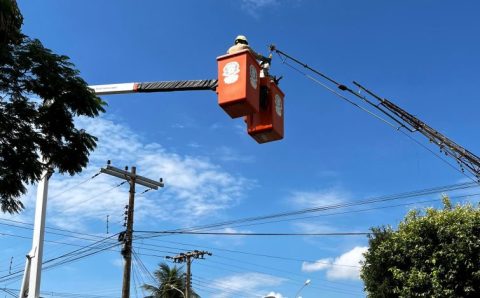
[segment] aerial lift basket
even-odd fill
[[[247,50],[236,53],[217,57],[218,65],[218,85],[217,89],[218,97],[218,103],[231,118],[236,118],[259,112],[260,79],[259,75],[260,71],[260,67],[251,52]]]
[[[283,139],[284,131],[284,93],[278,88],[277,84],[268,77],[262,78],[261,79],[260,111],[257,113],[252,113],[246,117],[247,128],[249,135],[255,139],[259,143],[264,143]]]

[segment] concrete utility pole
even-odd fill
[[[124,259],[123,285],[122,288],[122,298],[130,298],[130,288],[131,266],[132,245],[133,239],[134,204],[135,192],[135,185],[138,184],[156,190],[160,187],[164,186],[162,179],[158,182],[136,174],[136,167],[132,167],[129,173],[127,168],[124,170],[111,166],[109,160],[106,168],[102,168],[101,172],[126,180],[130,184],[129,197],[129,202],[127,212],[127,217],[126,230],[119,235],[119,240],[124,242],[124,246],[121,253]]]
[[[168,256],[165,258],[169,259],[173,259],[174,263],[180,263],[187,262],[186,283],[185,294],[185,298],[190,298],[191,296],[191,263],[193,259],[204,259],[204,255],[209,255],[211,257],[212,253],[205,251],[201,251],[195,250],[190,252],[184,253],[180,253],[179,255],[172,257]]]
[[[53,169],[48,168],[42,172],[42,179],[38,185],[37,194],[34,228],[31,251],[26,256],[27,260],[26,261],[25,269],[20,292],[19,295],[20,298],[39,298],[40,292],[41,273],[42,267],[43,250],[45,229],[46,213],[47,205],[48,187],[49,179],[53,173]]]

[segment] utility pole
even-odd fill
[[[195,259],[204,259],[204,255],[209,255],[211,257],[212,253],[205,251],[201,251],[195,250],[190,252],[185,253],[181,253],[178,255],[173,257],[169,256],[165,257],[168,259],[173,259],[174,264],[175,263],[181,263],[186,262],[187,266],[186,278],[185,297],[186,298],[190,298],[191,296],[191,262]]]
[[[42,179],[39,183],[37,189],[37,193],[34,228],[32,242],[32,249],[26,256],[26,263],[21,288],[19,295],[20,298],[39,298],[40,292],[40,285],[42,269],[42,265],[44,241],[45,227],[49,179],[54,171],[49,167],[42,172]]]
[[[110,165],[110,161],[108,161],[106,167],[101,169],[101,172],[127,181],[130,185],[129,192],[129,200],[127,212],[127,217],[126,230],[119,235],[119,241],[123,241],[124,245],[121,252],[124,259],[124,266],[122,292],[122,298],[130,298],[130,288],[131,268],[133,233],[134,209],[135,189],[136,183],[149,188],[157,190],[158,188],[164,186],[162,179],[159,182],[136,174],[136,167],[132,166],[130,173],[127,167],[123,170]]]

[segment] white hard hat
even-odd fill
[[[235,42],[239,41],[243,41],[248,44],[248,40],[247,40],[246,36],[242,35],[238,35],[235,40]]]

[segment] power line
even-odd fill
[[[309,262],[314,263],[325,264],[334,267],[360,268],[360,266],[346,265],[329,263],[325,262],[318,261],[304,260],[288,258],[280,257],[275,257],[264,255],[257,254],[253,253],[249,253],[239,252],[247,255],[267,257],[278,259],[299,261],[302,262]],[[230,260],[244,264],[249,264],[258,267],[262,267],[271,270],[287,273],[293,275],[299,275],[301,274],[289,272],[282,269],[274,268],[266,266],[261,265],[258,263],[252,263],[247,261],[230,258],[221,255],[215,254],[215,256],[225,259]],[[339,284],[345,286],[351,286],[344,283],[339,282],[331,281],[324,279],[325,282]],[[205,248],[222,250],[231,252],[231,250],[214,248],[210,247],[200,246]],[[228,266],[227,264],[216,261],[210,260],[210,262],[215,263],[223,264]],[[187,246],[195,246],[190,244]],[[238,251],[232,251],[234,252],[238,252]]]
[[[81,185],[86,183],[87,182],[92,180],[98,176],[99,174],[100,176],[100,171],[89,178],[74,185],[64,190],[59,193],[53,195],[49,198],[52,199],[58,197],[63,194],[70,191],[71,190]]]
[[[119,183],[112,187],[106,190],[93,195],[94,196],[90,196],[89,198],[78,203],[73,207],[67,209],[62,212],[67,212],[71,210],[76,209],[79,205],[87,203],[117,188],[127,183],[127,181],[122,181],[124,182]]]
[[[201,266],[217,269],[223,271],[221,272],[228,271],[241,274],[250,273],[256,273],[269,276],[276,277],[286,280],[290,283],[299,284],[300,281],[289,277],[276,275],[269,272],[254,270],[241,266],[240,266],[218,262],[213,262],[221,265],[220,267],[209,264],[200,263]],[[340,291],[344,293],[351,294],[353,293],[353,291],[333,286],[322,285],[321,287],[316,288],[320,289],[333,292],[338,292]],[[241,270],[231,269],[233,267]]]
[[[86,233],[77,232],[65,229],[46,227],[47,231],[47,235],[55,235],[64,236],[68,238],[77,239],[81,240],[94,241],[97,239],[103,239],[104,237],[97,235],[90,234]],[[33,224],[21,221],[15,220],[4,219],[0,219],[0,223],[0,225],[13,227],[22,229],[33,230]],[[50,243],[66,245],[73,246],[81,246],[75,244],[58,241],[50,240],[44,240],[45,242]],[[6,236],[19,238],[23,239],[27,239],[31,240],[33,238],[30,237],[5,233],[0,233]],[[74,234],[74,235],[67,234],[54,232],[47,230],[59,231]],[[7,223],[2,223],[1,221],[3,221],[20,224],[22,225],[9,224]],[[23,267],[23,264],[16,264],[13,268]],[[77,235],[83,235],[89,237],[89,238],[82,237]],[[0,270],[2,272],[7,270]]]
[[[396,129],[397,127],[393,124],[387,120],[383,118],[371,111],[359,105],[341,94],[320,81],[311,76],[290,64],[283,59],[281,59],[283,64],[284,64],[303,75],[314,82],[331,92],[350,104],[361,110],[374,117],[388,125]]]
[[[277,49],[272,44],[269,49],[276,52],[284,64],[285,64],[344,100],[388,125],[401,132],[411,140],[437,157],[454,169],[472,181],[477,181],[464,172],[464,167],[480,181],[480,158],[432,128],[420,120],[386,99],[378,96],[355,81],[353,83],[362,90],[380,102],[376,105],[366,97],[354,91],[345,85],[341,84],[315,69],[300,61]],[[401,126],[397,127],[385,119],[365,108],[359,105],[301,70],[286,62],[287,58],[336,85],[339,90],[348,92],[381,112]],[[440,151],[455,158],[461,169],[459,169],[428,148],[411,137],[399,128],[404,128],[413,134],[416,130],[440,147]],[[413,128],[407,127],[407,125]]]
[[[47,290],[42,290],[41,293],[42,293],[42,297],[46,297],[47,295],[51,297],[65,297],[76,298],[74,297],[83,298],[115,298],[115,296],[110,296],[91,294],[80,293],[60,292],[53,291]],[[10,292],[15,294],[14,297],[18,297],[18,293],[21,289],[9,288],[3,287],[5,288],[0,288],[0,290],[4,291],[6,290]]]
[[[48,232],[48,234],[63,236],[70,238],[85,240],[92,240],[94,239],[87,238],[71,235],[54,232]],[[14,227],[22,229],[33,230],[33,228],[21,226],[16,225],[12,224],[2,223],[0,221],[0,225]],[[95,238],[101,238],[103,237],[97,236]],[[88,236],[91,237],[91,235]]]
[[[134,259],[135,259],[137,264],[139,265],[140,269],[143,273],[151,282],[156,283],[157,281],[155,277],[152,274],[147,268],[139,256],[139,253],[134,250],[133,249],[133,253]]]
[[[437,202],[441,201],[438,199],[434,199],[432,200],[428,200],[418,201],[407,203],[383,206],[346,211],[308,216],[299,217],[284,219],[262,222],[258,223],[244,224],[229,226],[231,228],[254,226],[274,223],[291,221],[309,219],[317,218],[327,216],[339,215],[355,213],[364,212],[375,210],[386,209],[406,206],[423,204],[428,203]],[[476,196],[480,195],[480,193],[475,193],[473,194],[464,195],[458,196],[449,196],[450,200],[455,200],[463,198],[467,198]]]
[[[371,204],[395,200],[410,198],[439,193],[470,188],[480,186],[475,182],[465,182],[467,183],[462,183],[419,190],[413,191],[390,195],[386,195],[358,201],[342,203],[330,205],[320,206],[309,208],[266,215],[236,219],[222,222],[178,229],[164,232],[189,232],[210,229],[251,222],[255,222],[284,217],[288,217],[305,214],[319,212],[356,206]],[[141,240],[143,236],[139,236]]]
[[[234,260],[235,262],[239,262],[243,264],[247,264],[252,265],[256,267],[261,267],[270,270],[286,273],[290,275],[294,275],[303,276],[303,275],[296,273],[286,271],[286,270],[264,266],[258,263],[253,263],[242,260],[238,260],[221,256],[215,255],[218,257],[223,258],[228,260]],[[224,263],[212,260],[208,263],[213,263],[220,264],[224,265],[227,270],[235,272],[242,272],[240,271],[232,270],[231,267],[236,267],[245,270],[253,271],[248,268],[238,266]],[[331,281],[325,279],[321,279],[325,282],[332,283],[343,286],[351,286],[351,285],[339,282]],[[333,291],[337,291],[340,289],[337,287],[324,285],[325,288],[333,289]],[[263,274],[270,274],[270,273],[258,271],[256,268],[253,272],[257,272]],[[360,268],[358,266],[351,266],[345,265],[344,267]],[[216,266],[206,265],[204,266],[210,267],[214,267]],[[299,261],[305,261],[304,259]],[[189,246],[194,246],[190,244]],[[333,266],[335,264],[330,264]],[[351,294],[352,292],[347,293]],[[347,289],[344,290],[347,291]],[[314,262],[316,261],[311,261]]]
[[[74,234],[79,235],[89,236],[93,238],[104,238],[101,236],[93,234],[85,233],[80,232],[66,229],[50,227],[49,228],[47,225],[46,230],[52,230],[66,232]],[[33,230],[33,227],[34,225],[35,224],[22,221],[8,219],[0,218],[0,221],[4,221],[22,224],[32,226],[31,230]]]
[[[137,231],[135,232],[142,233],[157,234],[161,235],[162,234],[171,235],[175,234],[198,235],[206,235],[229,236],[362,236],[369,235],[369,232],[343,232],[321,233],[256,233],[234,232],[206,232],[184,231]]]
[[[224,282],[216,280],[214,281],[203,278],[197,277],[200,281],[194,281],[195,286],[198,287],[202,288],[203,290],[208,289],[214,290],[218,295],[218,291],[220,291],[233,295],[238,295],[240,294],[247,295],[250,297],[264,297],[264,296],[250,291],[246,291],[244,288],[240,288],[235,286],[231,284],[228,284]]]
[[[282,256],[270,255],[252,252],[236,250],[222,248],[210,246],[200,245],[195,244],[178,242],[161,240],[149,239],[150,241],[163,242],[175,244],[192,247],[199,247],[212,250],[225,251],[223,252],[231,253],[247,255],[275,259],[291,261],[300,262],[323,263],[318,261],[305,259],[291,258]],[[172,247],[149,244],[149,246],[155,247],[166,248],[174,248]],[[350,267],[359,267],[357,266],[330,264],[333,265],[331,266]],[[216,254],[216,257],[224,257],[224,256]],[[331,263],[327,263],[324,264],[329,264]],[[147,244],[142,244],[145,245]]]
[[[81,259],[86,257],[112,248],[119,245],[119,242],[112,245],[108,245],[105,241],[109,240],[113,237],[119,235],[117,234],[114,235],[110,236],[91,244],[82,247],[46,261],[42,262],[43,268],[42,270],[46,270],[55,267]],[[0,282],[3,282],[15,279],[21,278],[23,270],[19,270],[7,275],[0,276]]]

